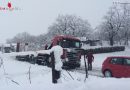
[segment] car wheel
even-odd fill
[[[104,72],[104,76],[107,77],[112,77],[112,75],[111,71],[107,70]]]

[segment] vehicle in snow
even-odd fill
[[[102,72],[105,77],[115,77],[119,78],[124,77],[130,77],[130,57],[122,56],[114,56],[112,57],[107,57],[105,61],[103,62],[102,67]]]
[[[61,57],[63,63],[63,67],[80,67],[80,63],[81,61],[80,62],[82,50],[81,47],[81,41],[77,38],[70,36],[56,36],[55,38],[54,36],[54,40],[53,38],[51,45],[46,49],[50,49],[54,46],[59,45],[63,48],[63,55]],[[42,62],[45,66],[45,64],[50,65],[51,65],[51,60],[49,59],[49,55],[44,54],[40,53],[39,53],[37,57],[36,63],[37,62],[38,64],[42,64]]]
[[[0,51],[4,53],[8,53],[16,51],[15,50],[15,46],[11,44],[0,44]]]

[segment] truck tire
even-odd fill
[[[78,64],[77,67],[79,68],[81,65],[82,64]]]
[[[35,62],[39,65],[41,65],[41,61],[38,60]]]

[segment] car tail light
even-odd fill
[[[67,58],[67,50],[63,49],[63,55],[61,55],[62,60],[63,59]]]

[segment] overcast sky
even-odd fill
[[[0,7],[7,7],[7,5],[8,1],[10,1],[12,3],[12,7],[16,7],[21,9],[19,10],[15,10],[11,11],[5,10],[6,11],[0,10],[0,43],[5,42],[6,39],[14,37],[17,33],[26,32],[27,32],[33,35],[38,35],[44,33],[46,33],[48,29],[48,26],[52,24],[54,22],[58,15],[63,14],[61,15],[72,14],[78,16],[79,16],[84,19],[88,20],[88,21],[92,26],[92,28],[94,28],[98,25],[99,25],[102,20],[103,16],[105,15],[109,8],[113,3],[115,1],[125,1],[125,0],[0,0]]]

